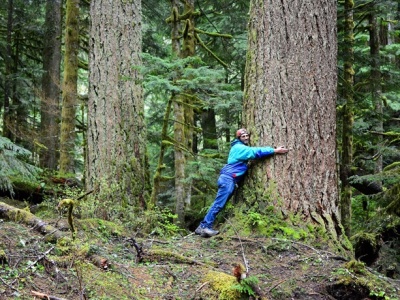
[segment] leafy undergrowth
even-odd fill
[[[150,236],[143,236],[100,220],[82,220],[75,222],[78,230],[75,241],[71,240],[67,222],[62,220],[46,221],[55,227],[66,231],[66,237],[53,244],[45,242],[44,236],[22,224],[0,220],[0,299],[186,299],[339,299],[343,300],[372,299],[399,299],[400,284],[398,280],[390,279],[376,274],[361,263],[354,261],[346,261],[341,257],[334,254],[301,242],[274,238],[263,238],[230,236],[223,232],[218,236],[211,238],[202,238],[193,234],[172,238],[165,238]],[[239,282],[233,275],[233,268],[238,265],[247,266],[249,271],[246,278]]]

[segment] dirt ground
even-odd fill
[[[213,238],[204,238],[191,234],[185,236],[165,239],[160,237],[144,236],[134,233],[112,234],[101,221],[90,227],[85,227],[78,223],[78,233],[75,241],[69,238],[68,225],[59,220],[48,223],[65,231],[67,238],[55,244],[45,242],[45,236],[22,224],[0,220],[0,299],[196,299],[313,299],[317,300],[328,299],[352,300],[363,299],[400,299],[400,281],[382,276],[360,264],[350,268],[348,260],[338,255],[322,250],[320,246],[307,245],[299,241],[291,241],[275,238],[246,237],[230,236],[223,233]],[[247,277],[239,283],[237,278],[233,276],[233,268],[239,265],[248,270]]]

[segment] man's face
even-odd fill
[[[245,133],[246,134],[242,134],[239,139],[240,139],[241,143],[242,142],[246,145],[248,145],[249,141],[249,135]]]

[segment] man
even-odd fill
[[[236,139],[232,141],[227,164],[221,169],[218,181],[218,190],[217,195],[212,205],[203,220],[195,231],[195,234],[205,237],[209,237],[217,235],[219,231],[213,229],[212,227],[218,213],[222,210],[226,203],[233,194],[236,184],[242,180],[248,168],[248,160],[253,159],[258,159],[270,156],[274,154],[283,154],[288,152],[289,150],[282,146],[275,149],[270,147],[252,147],[248,146],[249,142],[249,135],[246,129],[242,128],[236,132]]]

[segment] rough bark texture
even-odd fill
[[[111,196],[123,205],[128,204],[145,206],[145,195],[148,190],[148,181],[146,150],[146,133],[144,119],[144,105],[142,88],[140,83],[141,77],[135,66],[141,65],[140,57],[142,40],[141,35],[141,0],[127,1],[113,1],[93,0],[91,4],[91,15],[92,23],[90,37],[90,83],[88,109],[88,147],[87,170],[87,187],[101,193],[104,187],[116,185]]]
[[[48,0],[46,7],[45,34],[43,54],[43,67],[42,86],[41,109],[41,143],[47,148],[41,149],[40,156],[40,163],[41,167],[49,168],[56,171],[58,160],[58,140],[60,132],[59,125],[57,121],[60,113],[59,107],[60,103],[60,73],[61,51],[61,0]]]
[[[66,18],[65,41],[64,74],[62,102],[61,125],[60,148],[60,171],[63,173],[74,173],[74,163],[75,141],[76,137],[75,128],[75,117],[77,101],[77,86],[78,64],[79,40],[79,0],[67,0]]]
[[[273,205],[280,208],[285,215],[289,213],[302,215],[306,219],[316,219],[325,221],[325,226],[338,229],[339,220],[338,207],[338,193],[336,159],[336,117],[335,112],[337,77],[336,72],[336,55],[337,51],[336,32],[336,3],[332,1],[297,0],[281,1],[279,5],[269,1],[252,0],[251,4],[249,26],[249,49],[247,57],[244,111],[244,124],[252,134],[252,144],[276,146],[283,145],[291,149],[287,155],[277,155],[266,162],[261,162],[253,168],[247,181],[247,193],[253,203]]]

